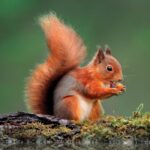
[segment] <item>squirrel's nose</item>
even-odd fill
[[[124,81],[123,80],[123,78],[119,79],[118,78],[118,82]]]

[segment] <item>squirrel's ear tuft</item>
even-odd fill
[[[105,52],[107,55],[111,55],[111,51],[109,47],[108,46],[107,44],[105,47]]]
[[[99,48],[94,58],[94,64],[98,64],[102,62],[102,61],[105,57],[104,53],[102,48]]]

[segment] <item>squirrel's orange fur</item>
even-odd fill
[[[100,48],[92,60],[87,66],[83,67],[79,67],[80,64],[84,57],[85,57],[86,49],[81,39],[74,30],[70,27],[66,25],[53,14],[50,14],[40,19],[40,23],[42,27],[45,34],[48,46],[51,52],[45,62],[37,67],[29,79],[26,88],[27,102],[33,113],[40,114],[49,114],[57,116],[63,118],[80,121],[86,119],[93,120],[97,120],[101,117],[102,113],[101,100],[105,99],[114,95],[117,95],[121,93],[126,89],[122,84],[116,82],[122,80],[122,71],[121,66],[117,60],[112,56],[110,50],[107,48],[104,53]]]

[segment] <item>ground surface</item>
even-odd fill
[[[94,123],[86,121],[79,123],[74,122],[63,119],[59,119],[53,116],[43,115],[37,115],[28,113],[20,112],[12,114],[6,115],[0,115],[0,141],[1,145],[5,145],[5,144],[9,145],[32,144],[45,144],[56,145],[56,146],[64,144],[70,144],[75,143],[76,145],[80,144],[85,145],[94,144],[94,145],[102,143],[105,144],[115,143],[123,145],[129,145],[129,146],[137,144],[141,144],[148,145],[149,149],[150,141],[150,113],[142,113],[137,111],[133,113],[131,117],[111,116],[105,116],[99,121]]]

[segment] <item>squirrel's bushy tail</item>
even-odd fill
[[[49,48],[51,53],[49,55],[44,64],[38,65],[34,72],[32,74],[28,81],[26,89],[26,93],[28,106],[29,106],[33,113],[46,114],[53,114],[53,93],[56,86],[59,81],[65,74],[79,65],[82,60],[85,56],[86,48],[83,43],[81,39],[71,27],[67,26],[53,14],[48,14],[50,15],[45,16],[40,19],[40,23],[45,34],[47,42]]]

